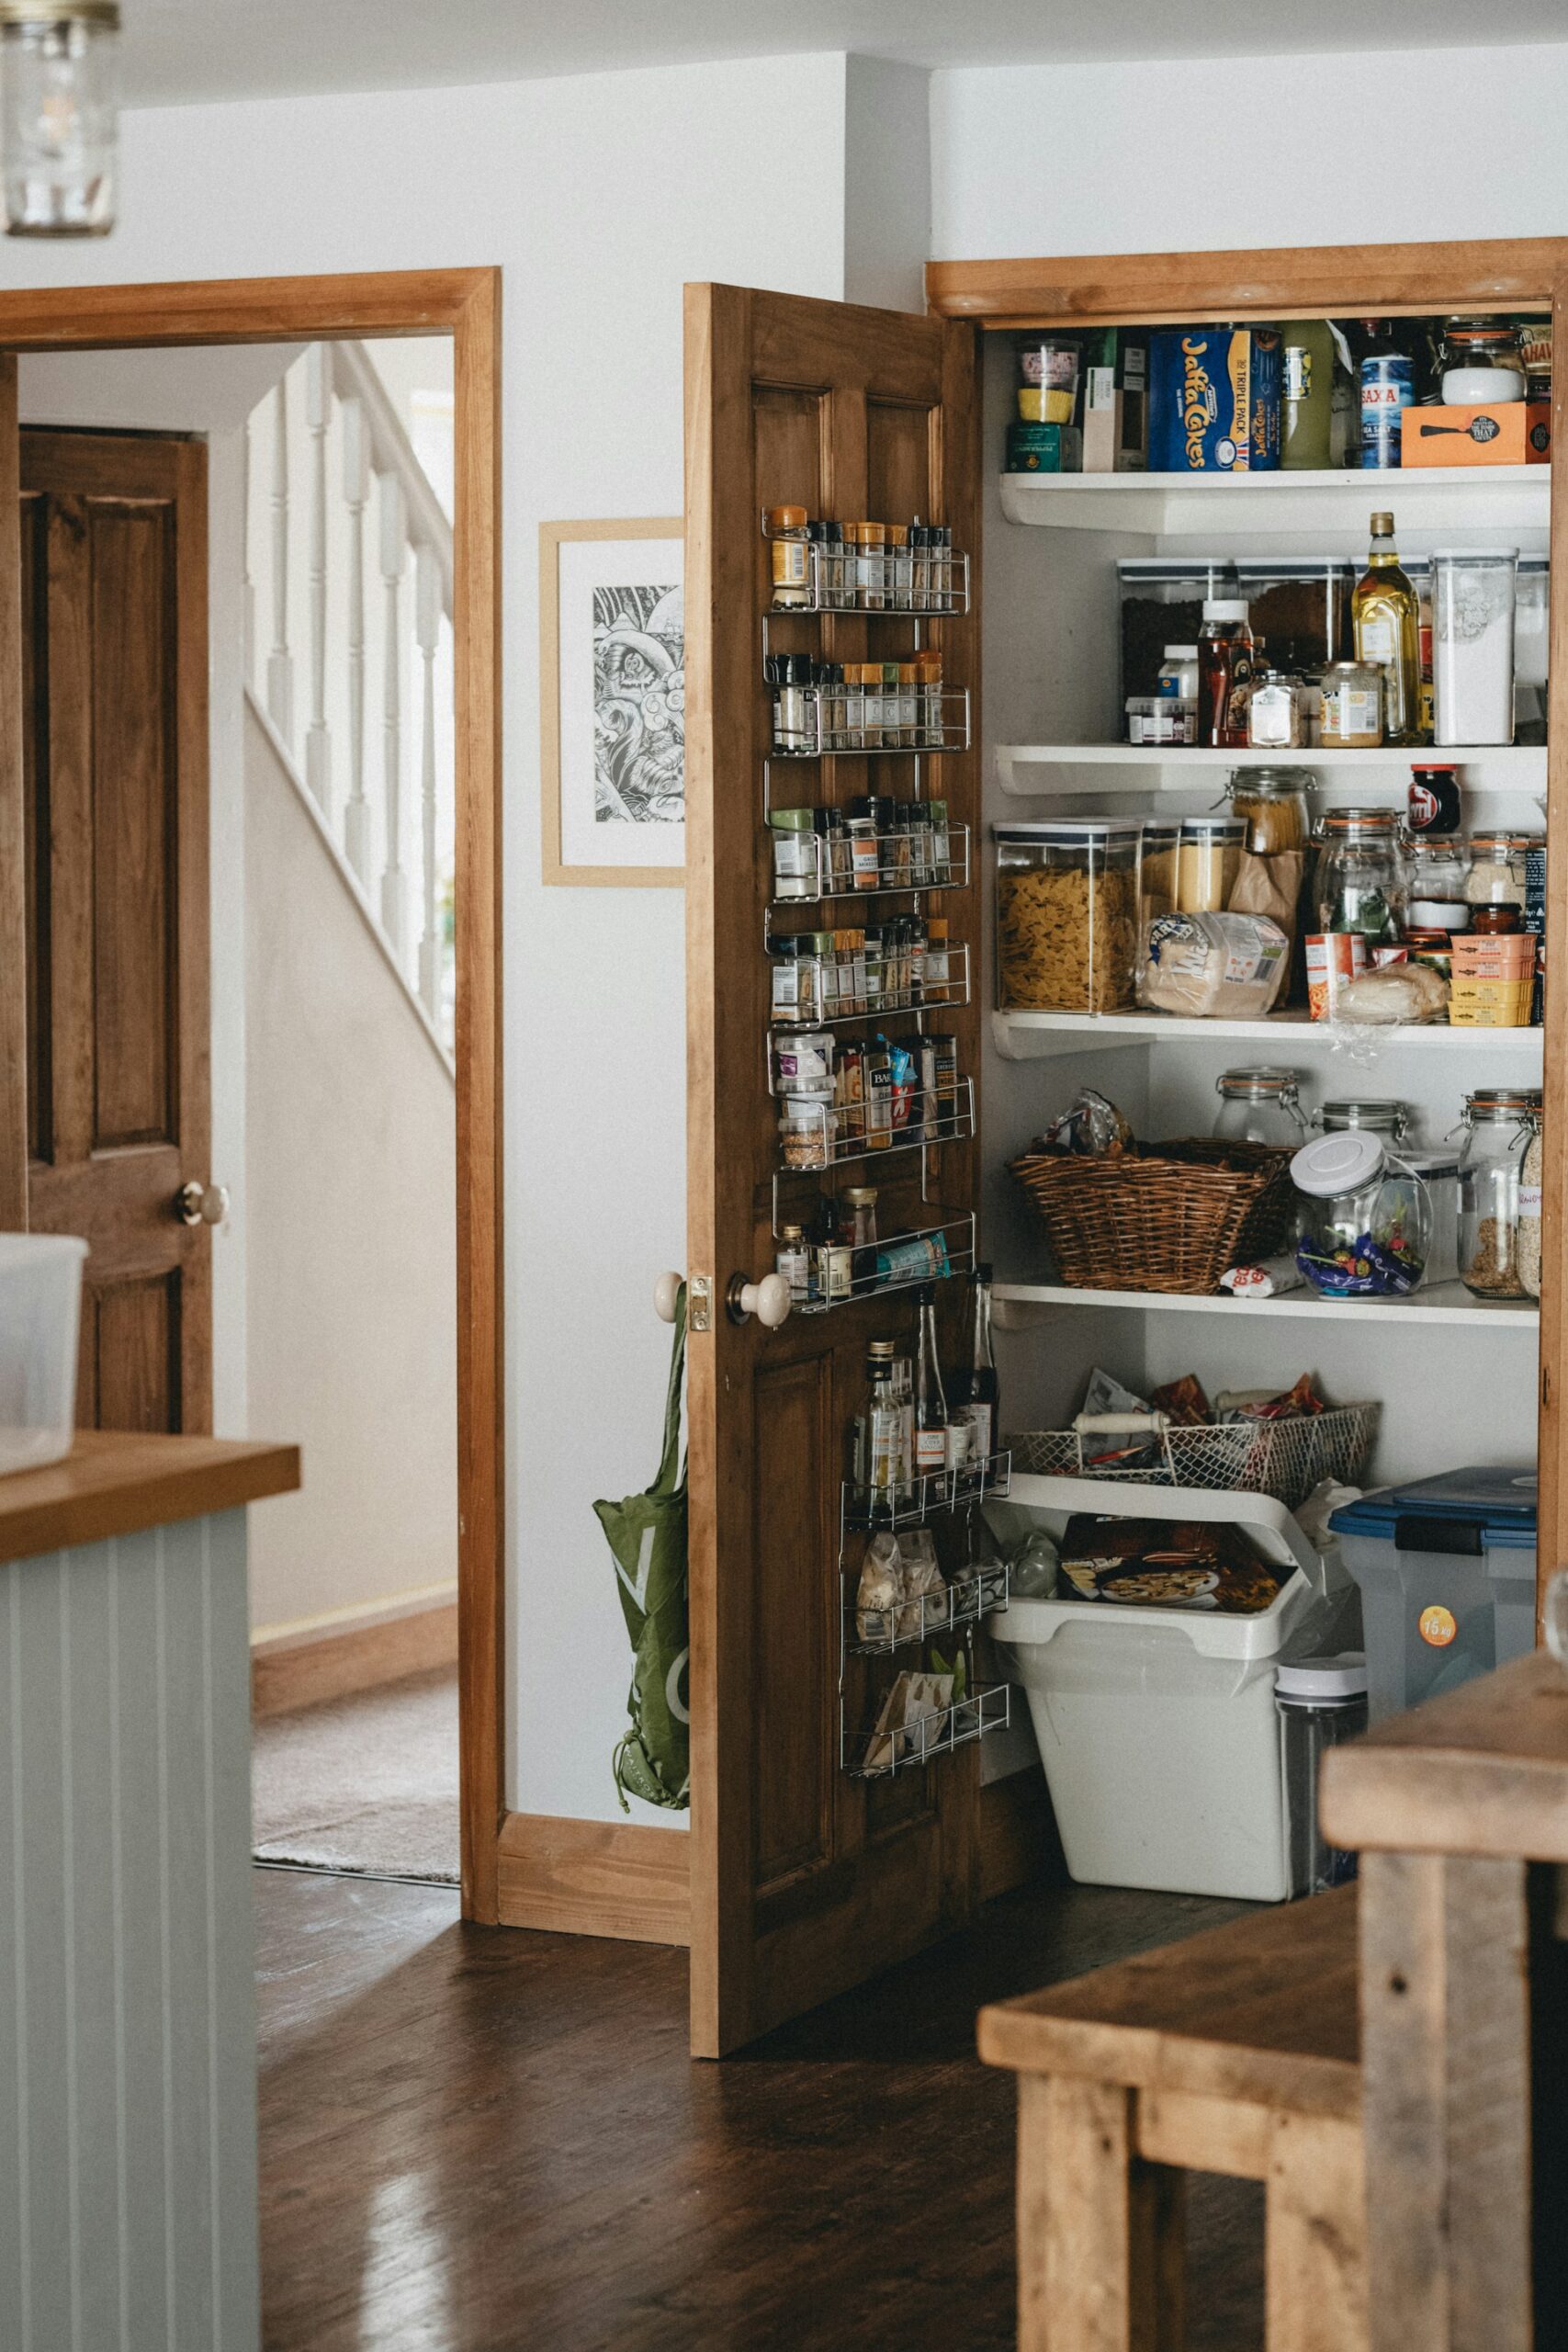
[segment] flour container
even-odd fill
[[[1329,1526],[1339,1538],[1346,1565],[1361,1589],[1371,1720],[1396,1713],[1529,1652],[1535,1644],[1537,1476],[1532,1467],[1471,1467],[1365,1496],[1334,1513]]]
[[[35,1234],[0,1234],[0,1474],[38,1467],[63,1458],[71,1450],[73,1434],[83,1264],[88,1244],[73,1237]]]

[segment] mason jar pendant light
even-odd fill
[[[6,232],[12,236],[71,237],[106,234],[114,225],[117,196],[118,0],[0,0],[0,166],[3,170]]]

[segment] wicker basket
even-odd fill
[[[1247,1491],[1269,1495],[1294,1510],[1325,1477],[1349,1485],[1359,1482],[1376,1431],[1380,1408],[1374,1403],[1357,1403],[1321,1413],[1275,1421],[1170,1428],[1159,1437],[1161,1459],[1150,1467],[1132,1470],[1118,1463],[1099,1468],[1094,1458],[1108,1441],[1088,1439],[1073,1430],[1017,1432],[1009,1437],[1014,1473],[1030,1476],[1100,1479],[1122,1484]]]
[[[1100,1158],[1032,1152],[1010,1163],[1043,1221],[1061,1282],[1076,1288],[1212,1295],[1228,1268],[1277,1254],[1289,1242],[1293,1207],[1290,1149],[1241,1142],[1194,1138]]]

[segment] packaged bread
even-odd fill
[[[1425,964],[1390,964],[1361,974],[1337,990],[1333,1007],[1334,1020],[1357,1025],[1426,1023],[1445,1019],[1449,1009],[1450,985],[1440,973]]]
[[[1290,944],[1281,925],[1260,914],[1174,912],[1156,918],[1147,927],[1140,966],[1137,1000],[1144,1008],[1192,1018],[1258,1019],[1270,1010],[1286,978]]]

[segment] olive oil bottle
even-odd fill
[[[1416,590],[1399,563],[1393,542],[1393,514],[1379,511],[1371,516],[1371,537],[1368,570],[1353,592],[1352,616],[1356,658],[1381,669],[1383,679],[1383,731],[1386,743],[1411,744],[1420,742],[1419,705],[1420,684],[1419,605]]]

